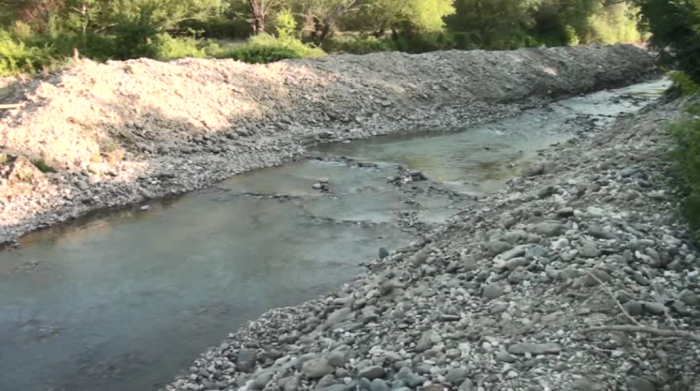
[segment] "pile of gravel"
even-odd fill
[[[3,81],[4,100],[23,95],[23,109],[0,111],[0,157],[4,162],[0,190],[0,242],[9,241],[30,230],[62,221],[96,209],[127,204],[201,188],[232,175],[257,168],[281,164],[303,154],[307,145],[419,130],[450,130],[515,114],[522,108],[566,96],[637,82],[654,71],[653,59],[644,51],[631,46],[526,49],[508,52],[456,51],[423,54],[381,53],[363,56],[343,55],[314,60],[284,61],[268,65],[249,65],[231,60],[188,59],[165,63],[143,59],[103,64],[84,61],[63,72],[41,79]],[[43,160],[59,172],[22,179],[14,172],[25,170],[23,162]]]
[[[544,151],[541,162],[532,166],[527,176],[511,181],[507,189],[464,211],[413,247],[385,254],[373,263],[369,275],[327,296],[296,307],[273,310],[249,324],[197,359],[187,374],[167,386],[167,390],[378,391],[440,390],[625,390],[629,391],[700,390],[700,344],[636,333],[583,331],[593,326],[639,324],[664,329],[700,333],[700,294],[698,251],[689,241],[688,232],[677,213],[676,199],[667,182],[669,141],[665,120],[679,116],[678,102],[655,106],[618,120],[612,127],[588,138],[579,138]]]

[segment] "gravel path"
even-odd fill
[[[22,100],[23,109],[0,111],[0,242],[10,242],[30,230],[64,221],[96,209],[125,205],[205,187],[232,175],[257,168],[280,164],[303,155],[310,144],[429,129],[450,130],[518,113],[521,108],[544,103],[557,98],[636,82],[654,72],[653,60],[645,51],[629,46],[530,49],[507,52],[455,51],[415,55],[384,53],[361,56],[344,55],[306,61],[285,61],[268,65],[248,65],[230,60],[183,60],[167,63],[145,60],[101,64],[85,61],[66,71],[41,79],[6,79],[0,82],[0,102]],[[57,173],[43,173],[34,166],[55,169]]]
[[[184,376],[168,386],[166,390],[318,390],[322,391],[457,390],[624,390],[629,391],[700,390],[700,344],[634,333],[584,331],[589,327],[633,324],[700,333],[700,267],[697,250],[689,241],[688,231],[677,214],[678,206],[669,182],[667,155],[670,145],[666,121],[678,117],[680,102],[662,103],[616,121],[613,126],[543,151],[540,161],[524,177],[513,180],[505,190],[486,198],[430,234],[425,242],[377,258],[367,276],[324,297],[299,306],[271,311],[228,337],[225,342],[202,355]]]

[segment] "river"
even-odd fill
[[[11,391],[129,391],[158,389],[183,370],[207,347],[218,344],[228,333],[271,308],[299,304],[360,276],[364,270],[362,263],[375,259],[380,246],[392,250],[409,245],[424,231],[478,200],[481,195],[501,189],[507,180],[519,174],[544,147],[595,131],[621,114],[634,112],[662,94],[669,83],[662,80],[565,100],[544,107],[524,111],[521,115],[478,127],[405,136],[393,136],[321,146],[312,153],[313,158],[237,176],[208,189],[176,198],[93,215],[68,224],[29,234],[21,239],[19,248],[0,251],[0,389]],[[430,180],[397,185],[392,179],[405,172],[402,167],[423,172]]]

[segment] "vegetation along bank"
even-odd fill
[[[658,0],[609,1],[605,0],[251,0],[0,0],[0,75],[44,72],[70,64],[76,49],[79,55],[97,61],[134,59],[143,57],[166,60],[188,57],[209,58],[230,58],[252,63],[267,63],[282,59],[317,57],[330,53],[349,53],[362,54],[385,51],[400,51],[414,53],[455,49],[513,49],[523,47],[562,46],[584,44],[642,43],[648,37],[638,29],[640,14],[647,6],[654,7],[649,12],[672,12],[658,9]]]

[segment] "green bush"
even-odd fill
[[[40,158],[31,160],[32,164],[43,173],[54,173],[57,171],[45,161],[43,157]]]
[[[278,38],[265,34],[261,34],[251,38],[247,44],[228,50],[218,49],[214,48],[208,51],[211,56],[219,58],[229,58],[234,59],[248,63],[259,64],[269,63],[286,59],[316,58],[324,56],[325,52],[319,48],[307,45],[297,39],[291,38]]]
[[[641,20],[641,26],[651,34],[651,46],[659,52],[662,58],[673,66],[685,72],[691,79],[700,84],[700,0],[675,1],[663,0],[632,0],[640,10]]]
[[[688,75],[683,72],[678,71],[674,71],[669,73],[669,77],[673,82],[673,89],[681,93],[681,95],[688,96],[698,94],[700,94],[700,86],[694,83]]]
[[[397,50],[409,53],[423,53],[444,50],[450,50],[455,48],[455,42],[453,37],[451,34],[444,32],[430,33],[432,32],[426,32],[424,33],[416,33],[399,35],[394,37],[394,43]]]
[[[277,16],[275,23],[275,28],[280,39],[289,39],[296,38],[296,32],[297,24],[293,14],[290,10],[282,10]]]
[[[60,62],[54,57],[52,49],[48,47],[31,47],[20,41],[13,38],[9,32],[0,30],[0,76],[14,75],[20,73],[35,73],[44,69],[49,69],[59,65]]]
[[[153,40],[156,50],[156,59],[163,61],[189,57],[194,58],[203,58],[207,56],[205,48],[206,41],[198,40],[193,37],[173,37],[167,34],[160,34]]]
[[[181,22],[178,26],[178,30],[196,32],[198,38],[221,39],[244,39],[250,37],[252,33],[252,29],[250,23],[246,20],[241,18],[231,19],[221,17],[202,20],[188,20]]]
[[[324,45],[324,49],[329,52],[335,52],[357,54],[365,54],[379,52],[383,52],[395,50],[395,46],[391,41],[381,40],[373,36],[358,36],[356,37],[341,37],[332,39],[328,39]]]
[[[683,205],[684,216],[688,222],[694,234],[695,239],[700,241],[700,116],[700,104],[690,108],[689,111],[691,118],[674,123],[671,127],[671,134],[675,141],[675,147],[671,153],[675,168],[678,175],[682,182],[685,193]]]

